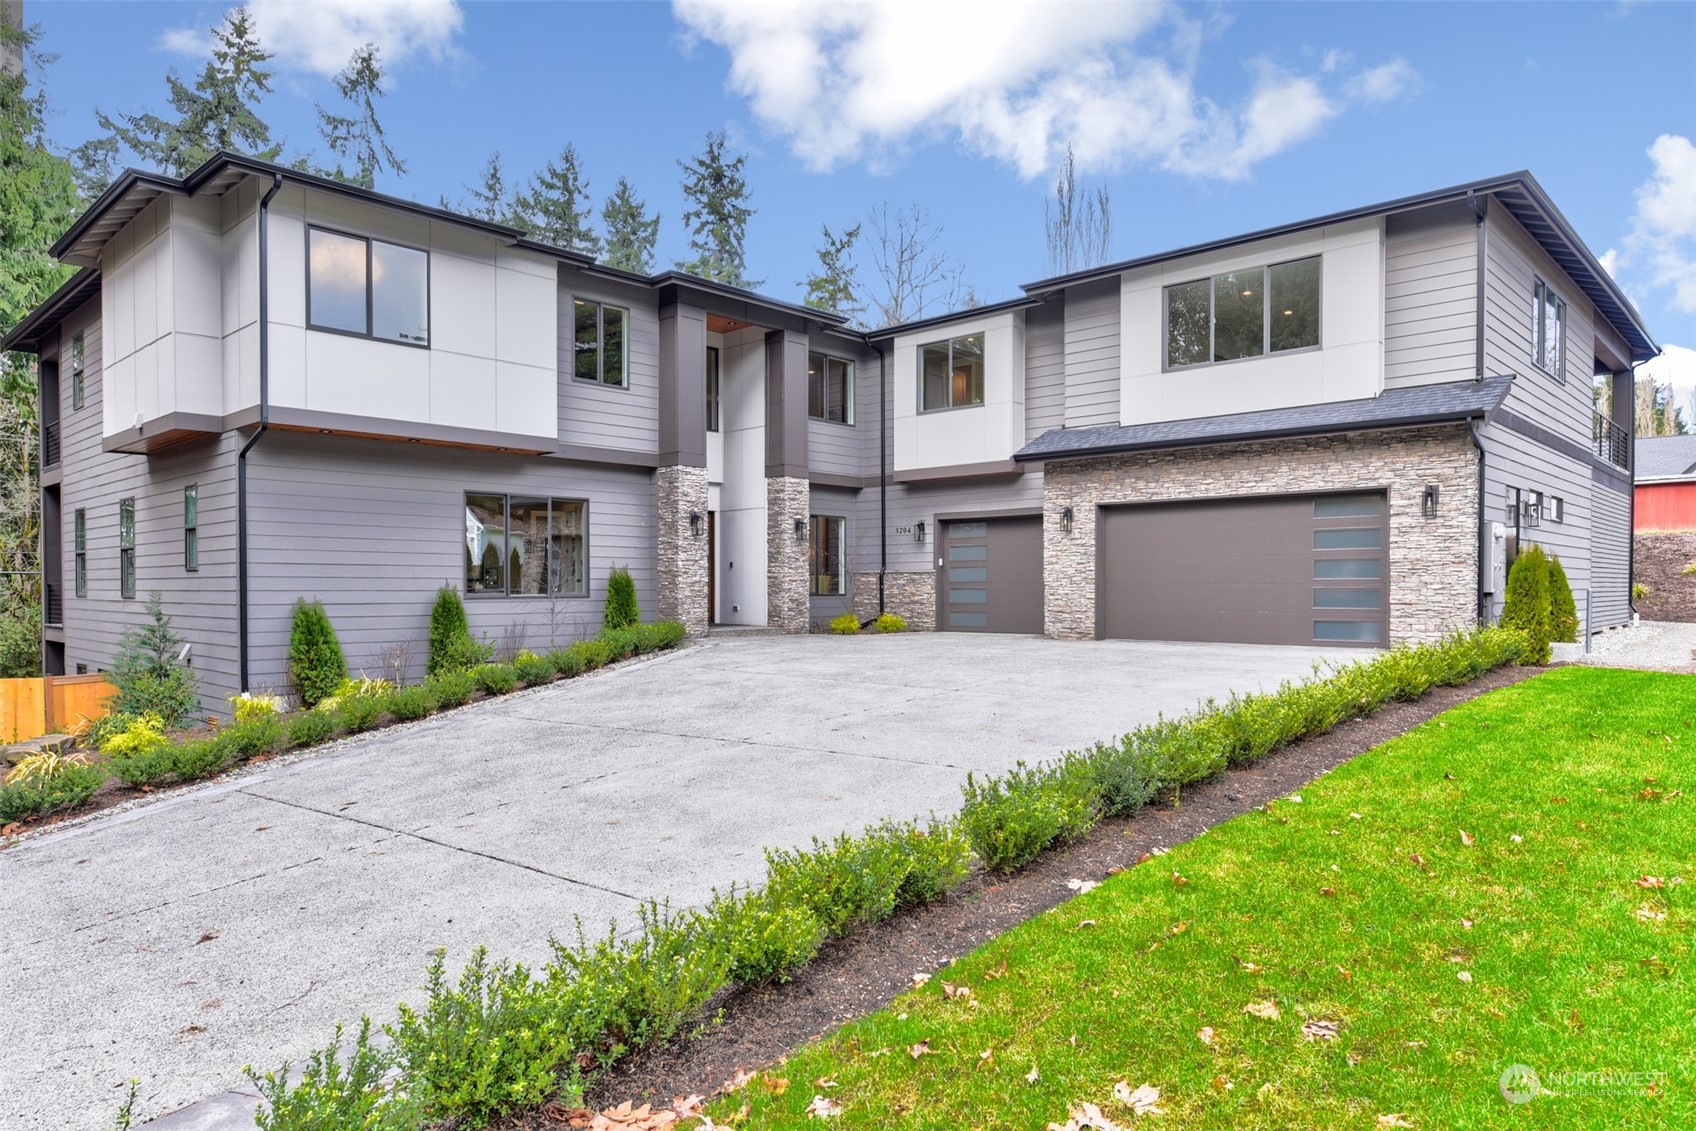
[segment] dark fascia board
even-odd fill
[[[878,481],[876,477],[849,475],[813,470],[809,470],[808,475],[809,483],[814,486],[829,488],[853,490],[862,490],[869,486],[875,486]]]
[[[1042,304],[1047,301],[1047,295],[1029,295],[1022,297],[968,308],[940,315],[879,328],[867,332],[862,336],[868,341],[886,341],[896,336],[996,313],[1024,309]]]
[[[937,482],[955,480],[1023,476],[1028,469],[1025,463],[1016,462],[1016,458],[972,464],[953,465],[892,471],[891,482],[909,484]],[[1052,456],[1037,457],[1039,462]]]
[[[98,222],[110,209],[138,187],[151,189],[160,193],[185,194],[184,182],[167,176],[135,169],[127,169],[119,176],[48,250],[54,258],[62,260],[89,229]]]
[[[681,290],[693,290],[736,300],[754,307],[783,312],[828,326],[843,326],[847,320],[843,315],[808,306],[770,298],[748,289],[737,287],[674,270],[668,270],[649,277],[649,283],[656,288],[674,286]]]
[[[39,355],[43,341],[59,327],[63,320],[99,292],[101,274],[95,268],[82,268],[16,325],[0,342],[0,351],[17,351]]]
[[[1488,417],[1490,412],[1482,407],[1440,413],[1340,424],[1323,424],[1189,438],[1110,444],[1064,452],[1047,451],[1030,455],[1015,453],[1011,460],[1023,464],[1039,461],[1058,462],[1140,452],[1221,446],[1324,435],[1338,435],[1460,423]]]

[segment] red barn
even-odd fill
[[[1659,437],[1641,437],[1637,439],[1634,478],[1634,534],[1696,531],[1696,434]]]

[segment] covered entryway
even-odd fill
[[[941,553],[943,564],[939,579],[939,623],[942,630],[1038,634],[1043,630],[1043,604],[1041,518],[1035,515],[965,521],[947,521],[942,524]]]
[[[1312,644],[1383,646],[1387,636],[1385,497],[1382,492],[1124,506],[1104,509],[1100,525],[1097,631],[1104,638],[1295,645]]]

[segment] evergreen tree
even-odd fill
[[[426,672],[428,676],[473,666],[487,658],[487,653],[472,639],[463,602],[456,588],[444,584],[439,590],[431,612],[428,634],[428,654]]]
[[[645,202],[638,198],[628,180],[621,177],[603,206],[601,214],[606,241],[604,261],[608,266],[641,274],[651,273],[653,269],[653,254],[660,222],[660,215],[648,216]]]
[[[289,675],[300,703],[309,708],[335,693],[337,688],[347,677],[346,663],[338,638],[321,602],[297,599],[293,615],[289,653]]]
[[[172,630],[170,618],[163,612],[161,594],[155,591],[149,594],[145,609],[147,620],[141,627],[127,630],[121,635],[109,676],[117,691],[110,705],[112,712],[131,715],[157,714],[166,727],[175,727],[199,705],[196,674],[178,659],[184,641]]]
[[[573,146],[567,144],[557,159],[550,161],[541,172],[532,177],[526,190],[518,194],[513,208],[520,226],[536,239],[554,246],[596,257],[601,256],[602,242],[592,227],[592,211],[587,181],[580,173],[577,154]]]
[[[1563,565],[1558,555],[1552,555],[1549,560],[1550,619],[1552,639],[1559,642],[1568,643],[1577,642],[1580,623],[1573,594]]]
[[[1525,665],[1545,665],[1550,662],[1551,620],[1550,572],[1547,558],[1539,546],[1533,544],[1520,551],[1508,573],[1501,626],[1522,631],[1529,639],[1529,648],[1520,662]]]
[[[231,10],[220,24],[212,28],[212,55],[191,87],[173,71],[167,74],[168,98],[174,117],[147,113],[108,115],[96,110],[97,121],[110,138],[78,148],[85,193],[97,186],[103,157],[107,177],[119,147],[132,151],[144,164],[181,178],[221,150],[238,152],[274,161],[283,147],[271,139],[269,127],[258,115],[257,102],[270,91],[271,71],[263,65],[273,57],[260,47],[250,14],[244,6]]]
[[[856,264],[853,260],[853,248],[861,232],[861,225],[857,224],[834,236],[827,224],[822,226],[823,243],[816,252],[820,265],[818,271],[805,281],[806,293],[805,304],[814,308],[833,312],[847,317],[857,324],[866,307],[860,295]]]
[[[466,186],[470,197],[458,206],[459,210],[469,215],[494,223],[521,226],[515,214],[513,197],[499,151],[494,151],[484,165],[479,184]],[[444,208],[451,207],[444,196],[442,203]]]
[[[321,105],[317,106],[320,134],[332,152],[351,163],[351,169],[344,167],[340,160],[327,174],[337,180],[370,189],[375,187],[375,174],[386,171],[403,176],[407,167],[390,146],[378,117],[375,102],[385,94],[382,88],[383,73],[376,46],[368,43],[354,52],[347,66],[335,79],[337,90],[354,112],[347,116],[330,113]]]
[[[753,213],[748,204],[750,197],[744,174],[745,153],[726,160],[726,134],[723,130],[707,133],[705,150],[688,162],[678,161],[684,175],[682,190],[693,206],[683,212],[683,222],[689,231],[694,259],[676,264],[678,269],[708,280],[751,289],[761,284],[746,277],[745,240],[747,222]]]
[[[609,573],[604,612],[604,627],[608,629],[621,629],[639,623],[640,617],[637,594],[633,579],[626,567],[616,567]]]

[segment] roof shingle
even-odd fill
[[[1696,475],[1696,435],[1674,435],[1655,437],[1638,437],[1636,445],[1635,476],[1636,480],[1673,478]]]

